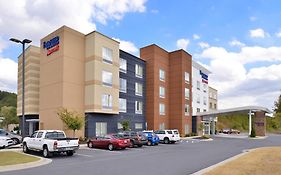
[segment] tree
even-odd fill
[[[125,120],[121,122],[121,124],[123,128],[124,131],[126,131],[130,130],[130,121],[129,120]]]
[[[8,130],[8,126],[11,124],[18,124],[19,122],[19,118],[17,116],[16,112],[16,108],[12,106],[4,106],[2,107],[1,108],[0,113],[0,117],[4,119],[3,120],[1,124],[3,126],[7,128]]]
[[[68,129],[73,130],[73,135],[75,138],[75,134],[76,130],[80,130],[82,127],[84,123],[84,119],[82,115],[75,111],[69,111],[65,108],[61,108],[57,113],[57,114],[63,122]]]
[[[274,102],[274,111],[277,113],[281,113],[281,95],[279,95],[278,100]]]

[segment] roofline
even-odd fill
[[[115,40],[112,38],[106,35],[95,30],[85,35],[86,36],[87,36],[93,33],[97,33],[109,39],[118,43],[119,45],[120,43],[120,42],[116,40]]]
[[[203,69],[205,73],[211,74],[213,72],[210,71],[202,65],[194,60],[193,58],[192,60],[192,66],[197,67],[195,68]]]
[[[124,53],[129,55],[137,59],[139,59],[145,62],[147,61],[145,60],[144,60],[139,57],[132,54],[121,49],[119,49],[119,51],[124,52]]]

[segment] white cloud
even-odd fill
[[[151,13],[155,14],[159,13],[159,10],[155,9],[153,9],[152,8]]]
[[[1,58],[0,56],[0,89],[3,90],[12,92],[16,92],[17,74],[17,70],[18,66],[16,62],[10,59],[6,58]]]
[[[193,34],[193,39],[196,40],[202,38],[197,34]]]
[[[271,47],[265,48],[256,46],[252,47],[245,47],[247,46],[241,48],[241,50],[237,52],[230,52],[221,47],[211,47],[206,49],[201,53],[200,57],[210,59],[209,69],[212,73],[210,76],[210,84],[219,90],[219,106],[221,109],[246,105],[261,105],[271,109],[274,101],[280,93],[281,81],[281,47]],[[246,69],[246,65],[263,61],[271,62],[280,64],[273,64],[269,66],[258,67],[252,66],[254,68]]]
[[[236,46],[241,47],[245,46],[245,44],[235,39],[230,42],[229,43],[230,46]]]
[[[119,38],[112,38],[115,40],[119,42],[120,42],[120,46],[119,44],[121,50],[123,50],[132,54],[135,54],[135,56],[138,52],[138,48],[134,45],[135,44],[129,41],[120,40]]]
[[[211,46],[206,42],[199,42],[198,44],[200,47],[204,49],[205,48],[207,48]]]
[[[49,33],[61,26],[66,25],[84,33],[90,32],[96,29],[95,21],[104,24],[106,24],[108,20],[120,21],[126,13],[137,12],[144,12],[146,9],[145,4],[146,0],[118,0],[114,1],[110,0],[87,0],[83,1],[77,0],[50,0],[46,1],[26,0],[11,0],[7,1],[0,1],[0,34],[9,37],[13,36],[19,38],[27,37],[35,41],[32,43],[38,44],[40,39]],[[6,10],[11,9],[13,10]]]
[[[187,39],[178,39],[176,43],[177,47],[177,48],[185,50],[187,50],[187,46],[189,45],[190,41]]]
[[[279,33],[276,33],[276,36],[279,38],[281,38],[281,32],[277,32]]]
[[[266,38],[264,37],[268,36],[270,35],[263,30],[264,29],[259,28],[257,29],[250,30],[250,36],[254,38]]]
[[[255,20],[256,22],[257,18],[258,17],[252,16],[248,19],[250,19],[250,21],[254,22]]]

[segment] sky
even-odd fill
[[[27,38],[33,40],[32,44],[39,46],[40,39],[63,25],[68,26],[86,34],[92,31],[96,30],[119,41],[121,49],[138,56],[140,48],[154,43],[169,51],[183,49],[192,55],[193,59],[205,66],[212,72],[209,79],[209,85],[218,90],[218,108],[222,109],[250,105],[257,105],[272,108],[281,91],[281,0],[253,0],[249,1],[241,0],[176,0],[172,1],[166,0],[52,0],[45,1],[33,0],[0,0],[0,90],[17,92],[17,57],[21,52],[21,46],[10,42],[9,38],[14,37],[20,39]]]

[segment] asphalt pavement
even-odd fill
[[[260,147],[271,146],[281,146],[281,135],[271,135],[264,139],[227,138],[215,137],[214,136],[213,141],[202,141],[194,139],[184,140],[175,144],[161,144],[157,146],[144,146],[141,148],[130,148],[123,150],[110,151],[101,149],[97,149],[81,148],[73,157],[61,156],[57,155],[52,158],[52,163],[39,167],[22,170],[1,173],[1,175],[47,175],[51,174],[58,175],[80,175],[84,174],[107,175],[125,175],[129,174],[140,175],[184,175],[191,174],[205,168],[220,162],[233,156],[239,154],[244,150]]]

